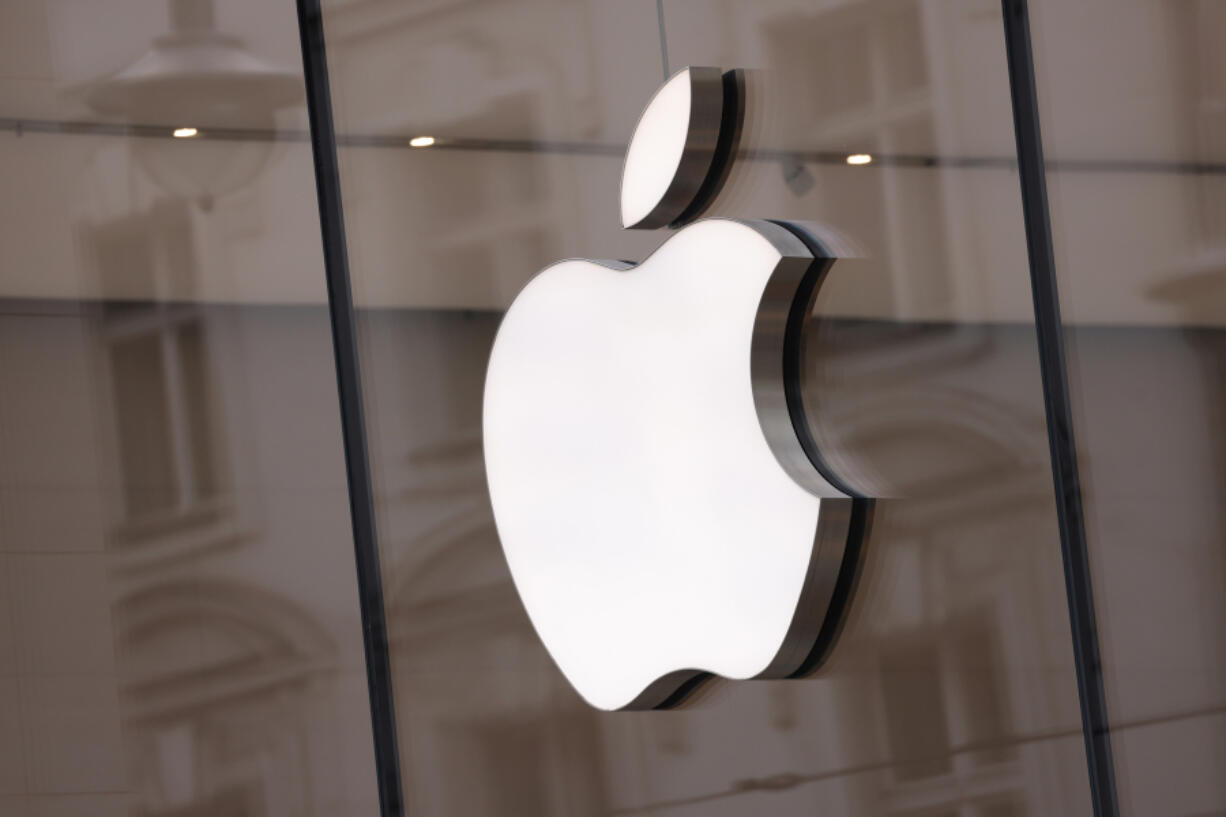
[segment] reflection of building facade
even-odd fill
[[[394,423],[388,434],[404,435],[380,457],[388,602],[401,717],[405,770],[419,804],[432,814],[488,813],[491,802],[515,802],[543,814],[642,809],[654,802],[757,790],[786,791],[810,805],[825,800],[807,789],[826,772],[808,745],[819,734],[837,759],[860,759],[842,797],[851,813],[903,812],[925,804],[1016,803],[1020,813],[1046,795],[1021,783],[1036,778],[1018,723],[1068,701],[1003,677],[998,666],[1040,666],[1050,645],[1017,643],[1004,617],[1041,618],[1034,599],[1010,591],[1018,576],[1043,570],[1024,540],[1045,517],[1042,463],[1020,470],[1018,425],[942,429],[951,416],[981,417],[965,390],[946,389],[940,407],[914,407],[915,428],[902,429],[888,417],[885,428],[917,445],[946,435],[970,451],[954,460],[940,441],[928,451],[930,462],[948,461],[939,484],[974,484],[953,501],[944,491],[887,507],[878,520],[859,612],[844,637],[832,678],[807,684],[775,683],[714,692],[725,714],[714,722],[702,711],[601,719],[579,702],[544,655],[509,581],[487,508],[475,427],[481,366],[497,317],[395,313],[371,315],[373,410],[380,417],[419,416],[420,423]],[[334,755],[337,635],[321,626],[315,602],[293,602],[276,588],[295,547],[332,548],[314,533],[285,547],[271,507],[237,538],[213,536],[214,545],[189,547],[218,530],[214,516],[190,517],[134,541],[122,520],[109,537],[118,708],[131,762],[142,770],[144,813],[186,814],[220,807],[242,815],[295,813],[320,792],[283,781],[329,779],[312,765]],[[215,335],[261,324],[262,345],[302,346],[323,329],[322,312],[287,320],[269,308],[238,317],[230,308],[203,307],[193,311],[209,351],[207,387],[221,403],[223,385],[277,378],[243,414],[248,429],[271,421],[318,374],[302,367],[256,371],[247,344],[214,343]],[[102,470],[118,469],[120,486],[135,480],[131,463],[166,459],[144,449],[173,439],[165,424],[144,423],[148,439],[125,435],[125,420],[102,426],[120,442]],[[761,745],[773,764],[748,777],[737,765],[724,770],[724,792],[676,785],[692,777],[706,785],[720,765],[715,747],[739,736]],[[113,370],[111,313],[71,318],[97,350],[93,381]],[[125,393],[121,377],[99,392],[119,412],[138,396],[143,409],[174,400],[146,390],[162,378],[147,375]],[[428,420],[415,411],[412,387],[430,370],[457,373]],[[997,351],[984,356],[984,366],[1002,365],[1027,341],[1024,333],[997,333]],[[269,462],[282,486],[295,478],[287,457]],[[871,444],[890,446],[867,414],[861,424]],[[210,458],[220,462],[244,455],[223,441]],[[921,338],[914,346],[935,370],[942,361]],[[76,403],[84,418],[100,410],[104,399]],[[271,561],[243,562],[243,552],[271,550]],[[131,490],[120,490],[115,503],[125,520]],[[44,362],[50,370],[71,371],[68,359]],[[256,780],[242,779],[255,764],[268,771]],[[146,364],[160,372],[165,362],[149,354]],[[335,563],[345,568],[346,549],[336,547]],[[146,480],[164,490],[172,478]],[[407,347],[423,352],[406,362]],[[324,434],[317,420],[306,431]]]
[[[17,688],[5,696],[7,732],[29,746],[23,791],[44,798],[112,791],[91,801],[98,808],[145,815],[268,815],[355,812],[371,797],[359,776],[370,749],[356,611],[351,609],[352,576],[343,479],[311,471],[340,467],[335,438],[324,452],[315,441],[335,415],[330,371],[294,365],[297,354],[328,354],[326,317],[318,310],[275,310],[260,316],[225,307],[160,307],[115,303],[100,311],[46,306],[36,313],[19,304],[1,318],[6,347],[42,350],[24,364],[5,357],[4,382],[25,384],[5,402],[6,440],[24,435],[23,445],[5,445],[5,634],[12,623],[17,639],[5,642],[4,664]],[[281,407],[298,402],[301,408],[292,423],[279,417]],[[283,369],[298,374],[273,383]],[[126,247],[134,263],[140,243]],[[49,324],[59,339],[46,344]]]
[[[161,583],[121,600],[114,608],[117,658],[121,674],[121,707],[128,758],[139,774],[132,786],[140,795],[133,813],[155,815],[231,814],[238,815],[314,813],[316,799],[327,795],[311,782],[315,765],[334,751],[327,745],[337,728],[332,700],[336,647],[307,612],[261,588],[227,581],[187,580]]]
[[[815,434],[883,496],[855,602],[833,662],[814,681],[717,686],[691,710],[600,716],[582,705],[547,659],[511,587],[487,506],[479,436],[479,394],[498,311],[543,264],[570,255],[639,258],[660,239],[618,231],[615,204],[621,145],[661,72],[655,4],[352,1],[326,10],[337,129],[355,138],[340,149],[352,266],[357,298],[404,780],[411,814],[881,814],[977,817],[1089,813],[1020,216],[998,10],[993,3],[831,2],[665,3],[671,63],[747,66],[762,97],[746,160],[714,212],[819,220],[844,232],[866,253],[855,276],[832,280],[818,310],[837,319],[811,348]],[[0,175],[21,191],[0,219],[0,814],[26,815],[45,805],[96,814],[229,815],[376,814],[371,741],[309,146],[293,137],[259,144],[260,176],[209,203],[176,199],[145,171],[132,134],[18,131],[0,126]],[[1219,8],[1192,0],[1113,17],[1112,37],[1094,35],[1104,16],[1037,3],[1036,33],[1050,44],[1052,193],[1061,216],[1066,317],[1103,325],[1071,334],[1094,422],[1081,429],[1102,633],[1113,653],[1119,778],[1139,793],[1132,813],[1211,813],[1221,808],[1223,638],[1220,393],[1222,299]],[[72,89],[132,60],[165,25],[131,6],[132,30],[102,26],[98,10],[50,0],[1,28],[24,46],[0,49],[0,116],[73,122],[87,115]],[[1058,64],[1071,53],[1123,73],[1153,92],[1101,115],[1126,142],[1101,167],[1087,161],[1112,134],[1072,129],[1082,74]],[[254,5],[218,0],[219,20],[286,67],[299,59],[293,18]],[[1171,155],[1220,170],[1168,173],[1109,164]],[[437,134],[437,149],[409,150],[406,136]],[[880,157],[869,169],[842,164],[853,150]],[[245,142],[200,141],[214,156]],[[1140,503],[1169,507],[1136,525]],[[277,124],[301,128],[302,111],[285,111]]]
[[[1043,602],[1012,590],[1021,578],[1027,585],[1051,566],[1027,543],[1035,527],[1054,524],[1046,505],[1046,463],[1027,454],[1043,431],[1036,415],[1021,426],[976,386],[982,375],[961,365],[965,346],[938,332],[912,340],[913,355],[882,349],[903,370],[924,359],[930,383],[943,367],[952,385],[929,394],[897,391],[883,423],[863,412],[853,431],[878,448],[879,462],[923,451],[931,468],[901,489],[916,499],[889,503],[876,521],[861,600],[840,646],[832,677],[811,684],[769,683],[713,690],[721,718],[702,711],[600,718],[586,709],[551,666],[515,599],[486,503],[477,440],[461,430],[478,418],[444,412],[391,433],[411,454],[387,454],[383,536],[390,556],[389,598],[399,699],[416,702],[403,723],[406,772],[429,814],[486,813],[485,798],[519,798],[546,813],[569,813],[575,780],[596,781],[607,810],[636,812],[691,798],[734,799],[755,789],[795,791],[788,796],[816,807],[829,795],[811,792],[813,782],[847,777],[839,797],[851,814],[906,813],[935,807],[985,809],[991,814],[1028,814],[1061,786],[1061,771],[1029,749],[1019,723],[1058,722],[1074,704],[1042,678],[1052,645],[1025,643],[1012,636],[1022,619],[1030,630],[1045,627]],[[497,317],[403,316],[373,318],[379,340],[371,346],[374,368],[410,366],[406,382],[420,382],[430,369],[478,373]],[[709,788],[721,765],[719,746],[749,740],[777,765],[747,778],[739,762],[722,772],[724,790]],[[997,329],[979,365],[989,369],[1024,359],[1028,332]],[[394,388],[375,387],[373,411],[380,416],[406,416],[413,398]],[[453,380],[443,405],[478,406],[480,377]],[[823,769],[811,746],[815,739],[853,769]],[[469,747],[469,765],[441,768],[455,742]],[[1016,405],[1020,397],[1004,387],[997,400]],[[518,769],[514,791],[504,791],[510,769]],[[913,418],[910,429],[896,424],[894,412]],[[949,428],[951,417],[966,417],[973,425]],[[964,486],[956,499],[943,491],[951,483]],[[1017,676],[1033,674],[1036,684],[1017,685]],[[488,766],[470,762],[483,751],[491,760]],[[945,367],[940,347],[958,363]],[[484,734],[480,753],[469,743]],[[404,349],[420,350],[405,362]]]

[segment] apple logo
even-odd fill
[[[640,709],[673,706],[712,674],[730,679],[781,678],[806,673],[824,657],[849,589],[867,511],[823,461],[799,412],[800,333],[821,277],[835,260],[811,230],[781,222],[708,219],[682,226],[641,263],[563,260],[538,273],[517,296],[498,329],[486,376],[483,411],[484,455],[496,526],[516,588],[544,645],[570,683],[591,705],[604,709]],[[737,72],[688,67],[669,79],[645,108],[626,153],[621,190],[622,221],[630,229],[689,223],[705,207],[736,151],[744,87]]]

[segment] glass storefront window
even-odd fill
[[[1226,753],[1223,711],[1226,672],[1222,494],[1226,451],[1221,430],[1226,274],[1226,75],[1220,44],[1226,12],[1221,3],[1182,0],[1157,4],[1033,3],[1035,56],[1055,251],[1086,521],[1086,533],[1102,647],[1103,675],[1121,814],[1208,814],[1226,809],[1226,786],[1220,773]]]
[[[1214,814],[1225,809],[1224,634],[1222,375],[1226,217],[1226,7],[1212,0],[1002,4],[1030,15],[1035,68],[1058,299],[1031,294],[1049,238],[1034,218],[1040,176],[1021,177],[1007,58],[1020,55],[997,3],[984,0],[429,0],[320,0],[279,8],[230,0],[0,2],[0,519],[0,815],[42,815],[623,815],[822,814],[980,817],[1112,813],[1111,789],[1124,816]],[[799,417],[840,481],[873,503],[838,641],[816,674],[797,680],[709,683],[674,711],[602,712],[583,702],[544,649],[512,581],[491,510],[482,439],[482,398],[491,348],[506,309],[536,272],[565,257],[643,261],[670,232],[620,229],[622,159],[642,108],[665,79],[687,65],[743,70],[745,115],[734,166],[704,216],[802,222],[840,251],[804,323]],[[1107,754],[1088,758],[1077,669],[1105,691]],[[1071,636],[1069,603],[1093,602],[1102,661]],[[1045,421],[1054,383],[1069,386],[1076,448]],[[1050,450],[1076,457],[1082,484],[1057,497]],[[1060,306],[1066,356],[1052,369],[1053,339],[1035,331]],[[345,351],[352,327],[338,283],[352,287],[359,371]],[[1061,561],[1084,543],[1090,582]],[[344,218],[328,183],[335,150]],[[327,50],[302,55],[321,24]]]
[[[371,737],[335,384],[295,17],[290,8],[207,1],[88,3],[40,0],[0,4],[0,478],[0,815],[201,815],[376,814]]]
[[[1089,802],[1047,447],[999,10],[976,3],[819,4],[771,3],[530,3],[511,6],[451,3],[377,13],[361,4],[336,2],[323,7],[351,265],[356,301],[407,811],[434,814],[617,814],[806,813],[818,808],[861,814],[1084,814]],[[859,257],[836,265],[813,314],[804,387],[813,432],[877,505],[858,588],[834,657],[815,679],[714,685],[691,706],[675,712],[599,713],[582,702],[551,663],[523,612],[501,553],[484,485],[480,409],[486,362],[502,310],[535,272],[566,256],[642,260],[665,234],[620,230],[617,197],[622,154],[640,110],[668,73],[689,64],[747,69],[748,109],[741,158],[710,215],[812,221],[840,234]]]

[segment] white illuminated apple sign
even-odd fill
[[[709,673],[732,679],[788,676],[804,670],[823,634],[854,530],[853,506],[793,419],[798,362],[794,335],[809,309],[815,282],[832,260],[795,225],[712,219],[685,226],[639,265],[567,259],[543,270],[527,284],[506,313],[496,337],[485,384],[483,425],[486,469],[497,530],[518,592],[543,643],[568,680],[590,704],[605,709],[670,706]],[[736,142],[737,75],[691,67],[670,78],[645,109],[628,150],[622,181],[622,221],[626,227],[661,226],[676,222],[712,184]]]

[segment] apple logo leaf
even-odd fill
[[[809,672],[828,652],[850,589],[869,506],[837,478],[808,434],[799,395],[801,332],[821,280],[834,262],[815,229],[783,222],[710,219],[684,225],[639,265],[567,259],[542,270],[520,292],[502,320],[491,354],[484,392],[483,428],[486,471],[498,534],[518,593],[544,645],[570,683],[591,705],[608,710],[668,707],[680,702],[705,678],[781,678]],[[736,149],[743,87],[736,72],[689,67],[668,80],[645,109],[627,151],[621,190],[623,226],[640,228],[685,224],[713,197]]]

